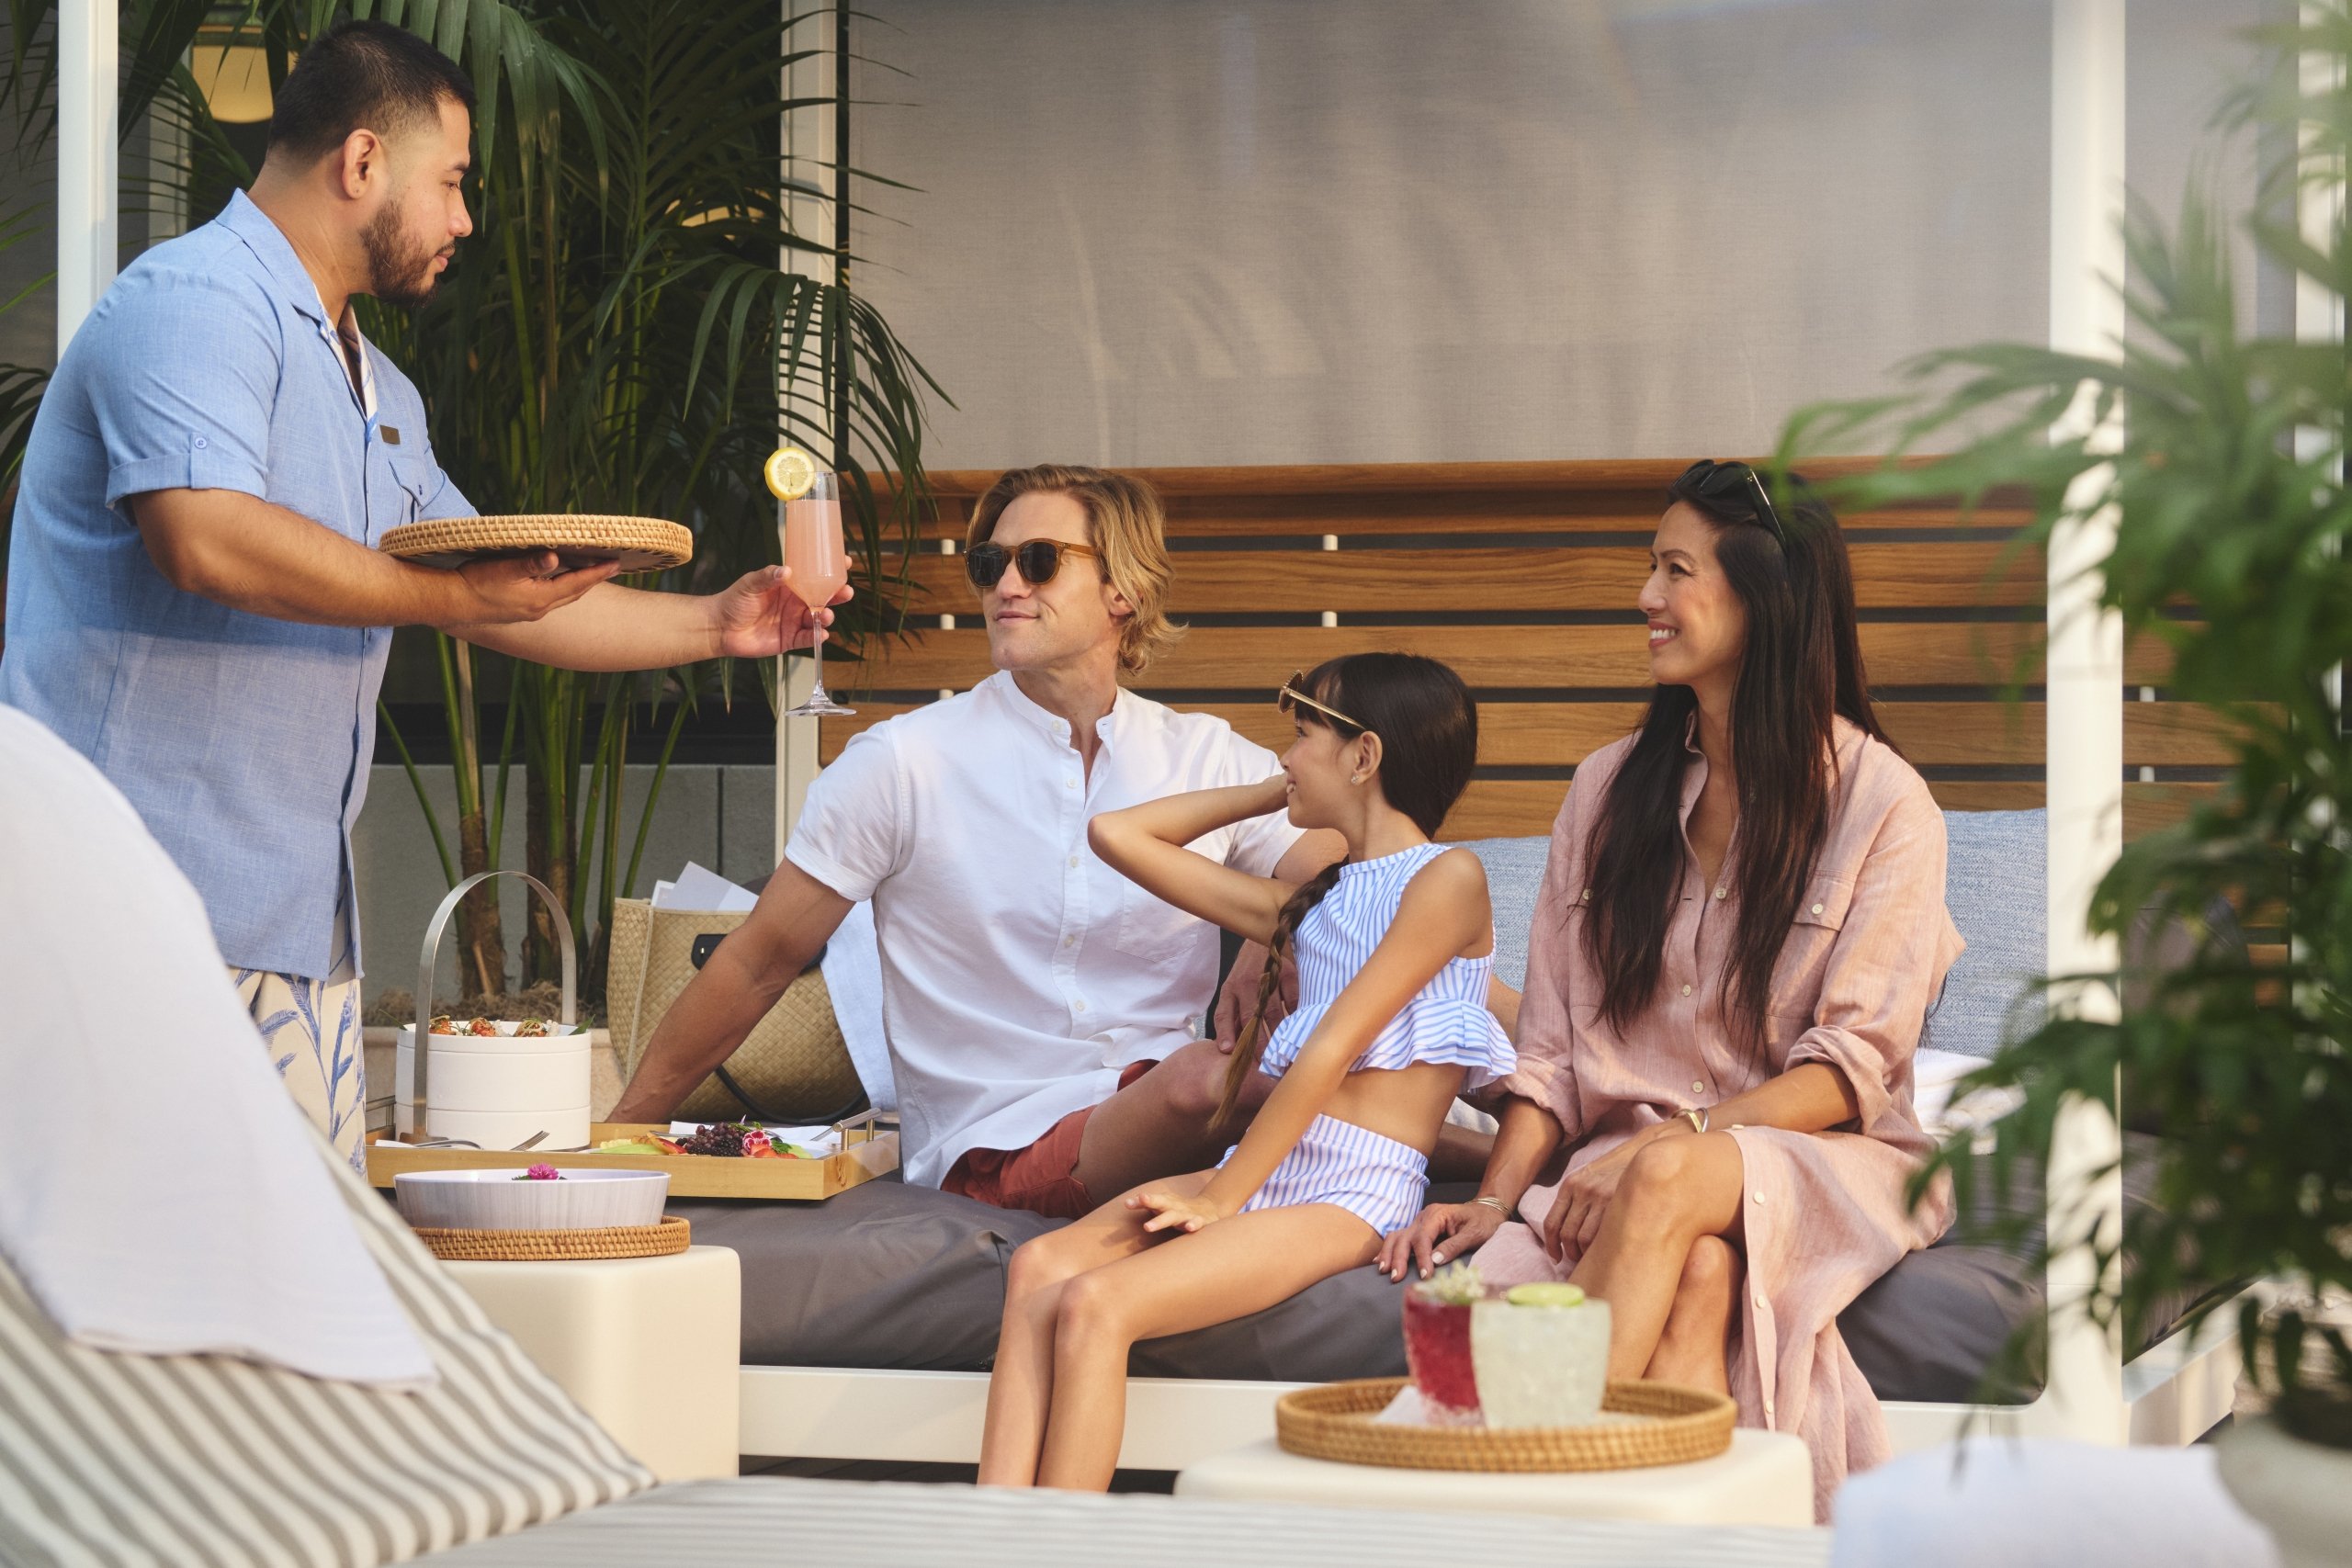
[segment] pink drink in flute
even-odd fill
[[[847,582],[848,573],[839,499],[810,497],[786,502],[783,549],[785,565],[789,569],[797,593],[811,607],[823,606]]]
[[[781,530],[783,561],[790,572],[792,591],[812,612],[828,604],[849,578],[837,478],[831,472],[819,471],[806,494],[786,501]],[[814,633],[815,680],[808,700],[787,711],[790,716],[846,715],[855,711],[835,704],[826,692],[822,678],[822,647],[827,635],[820,626]],[[795,627],[783,627],[786,642]]]

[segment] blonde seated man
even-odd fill
[[[1180,713],[1122,687],[1179,635],[1164,615],[1171,573],[1159,498],[1137,479],[1076,466],[1009,470],[976,503],[964,558],[985,618],[994,674],[969,692],[875,726],[855,738],[812,784],[798,825],[751,919],[720,946],[662,1021],[613,1116],[619,1121],[659,1121],[730,1055],[860,899],[874,905],[907,1180],[1007,1207],[1072,1218],[1137,1182],[1203,1166],[1224,1148],[1210,1130],[1230,1046],[1193,1036],[1216,979],[1220,939],[1216,928],[1143,892],[1099,861],[1086,840],[1091,817],[1178,792],[1261,783],[1280,772],[1274,755],[1211,716]],[[1298,885],[1340,856],[1336,833],[1301,834],[1278,812],[1220,829],[1193,848],[1232,868]],[[1247,1101],[1252,1111],[1272,1084],[1259,1081]]]

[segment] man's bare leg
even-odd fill
[[[1274,1081],[1259,1073],[1250,1074],[1234,1126],[1212,1128],[1232,1056],[1212,1041],[1195,1041],[1178,1049],[1141,1077],[1098,1106],[1085,1122],[1074,1177],[1091,1195],[1118,1194],[1152,1180],[1215,1166],[1272,1090]]]

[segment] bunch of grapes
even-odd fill
[[[741,1157],[743,1152],[743,1141],[746,1134],[756,1129],[745,1124],[734,1123],[709,1123],[679,1141],[681,1152],[693,1155]]]

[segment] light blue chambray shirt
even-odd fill
[[[370,547],[398,525],[473,512],[433,458],[421,398],[408,379],[370,344],[365,388],[356,389],[317,290],[282,231],[241,192],[215,221],[150,250],[120,276],[74,336],[41,401],[22,471],[10,555],[0,701],[28,711],[93,761],[126,795],[202,895],[225,960],[239,967],[325,979],[337,964],[332,942],[340,908],[357,943],[356,912],[347,908],[350,829],[363,805],[390,630],[301,625],[241,612],[172,587],[150,560],[125,498],[162,489],[230,489],[260,497]]]

